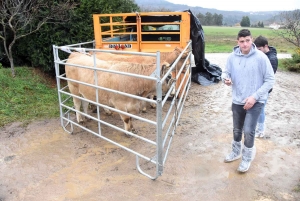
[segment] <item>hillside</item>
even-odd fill
[[[176,4],[169,2],[165,0],[151,0],[151,5],[149,5],[149,0],[135,0],[135,1],[140,7],[148,10],[152,10],[167,9],[173,11],[179,11],[186,10],[190,9],[195,15],[199,13],[201,13],[205,15],[207,12],[214,14],[214,13],[223,15],[223,24],[226,24],[230,26],[240,22],[243,16],[248,16],[250,19],[251,24],[255,24],[260,21],[260,22],[263,21],[264,25],[268,25],[274,22],[274,17],[280,13],[280,11],[270,11],[254,12],[232,11],[225,11],[214,9],[199,7],[193,7],[181,4]]]

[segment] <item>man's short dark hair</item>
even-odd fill
[[[264,37],[260,35],[261,36],[259,36],[255,39],[254,43],[256,46],[257,47],[265,47],[263,46],[268,45],[268,41],[267,38]]]
[[[239,31],[238,34],[237,39],[238,39],[242,37],[252,36],[251,35],[251,34],[250,30],[246,29],[243,29]]]

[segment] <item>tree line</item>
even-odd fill
[[[196,16],[200,21],[202,25],[213,26],[222,26],[223,24],[223,15],[221,14],[217,14],[215,13],[213,14],[209,12],[208,12],[204,15],[201,13],[196,14]]]
[[[222,26],[223,24],[223,15],[221,14],[217,14],[215,13],[213,14],[209,12],[208,11],[205,15],[201,13],[196,14],[196,16],[200,21],[202,25],[211,26]],[[247,16],[243,16],[241,20],[239,25],[242,27],[259,27],[263,28],[264,27],[264,23],[259,21],[259,22],[255,24],[251,24],[250,22],[250,18]]]
[[[264,28],[264,23],[259,21],[259,22],[255,24],[251,24],[250,22],[250,18],[247,16],[243,16],[242,21],[241,19],[240,26],[243,27],[255,27]]]

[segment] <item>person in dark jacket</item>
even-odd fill
[[[277,52],[276,48],[268,45],[268,41],[266,37],[260,36],[255,39],[254,43],[258,49],[266,54],[269,59],[273,69],[275,75],[278,67],[278,63]],[[265,135],[265,106],[267,102],[267,98],[264,105],[264,106],[261,111],[257,124],[257,128],[255,133],[255,137],[264,137]],[[270,93],[272,90],[272,89],[268,92]]]

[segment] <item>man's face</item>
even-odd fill
[[[238,42],[238,46],[239,46],[241,51],[243,54],[247,54],[249,53],[253,42],[252,43],[252,38],[251,36],[248,36],[244,37],[240,37],[237,42]]]
[[[269,50],[268,46],[266,44],[265,46],[257,47],[257,49],[265,53],[267,53]]]

